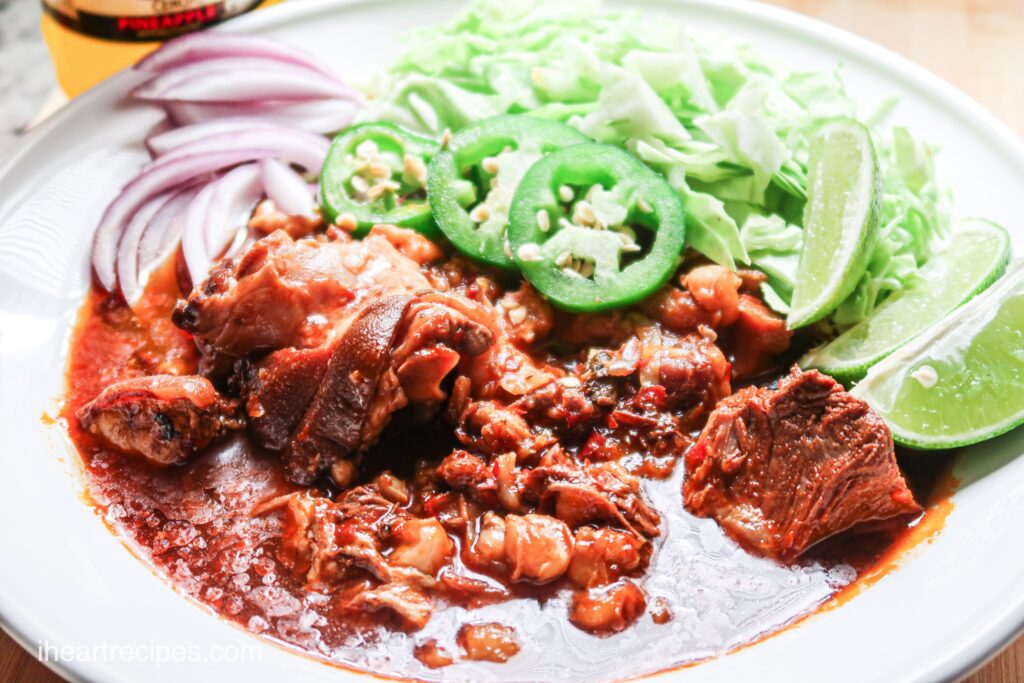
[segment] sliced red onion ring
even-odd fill
[[[208,121],[171,129],[154,135],[146,139],[145,144],[155,159],[178,147],[206,137],[259,129],[280,129],[280,124],[260,118],[252,117],[235,117]]]
[[[148,165],[147,169],[156,167],[201,153],[215,151],[242,153],[246,150],[272,150],[273,154],[238,159],[241,161],[252,161],[268,156],[275,156],[288,163],[294,163],[318,176],[329,146],[328,140],[322,136],[279,124],[269,124],[257,128],[222,134],[214,134],[192,140],[169,151]]]
[[[226,118],[249,117],[290,125],[313,133],[333,133],[341,130],[351,124],[362,103],[340,99],[325,99],[295,102],[289,101],[274,102],[258,101],[231,102],[227,103],[169,102],[164,105],[168,115],[176,125],[186,125]]]
[[[190,205],[185,216],[182,248],[185,261],[193,286],[205,280],[215,259],[233,240],[238,231],[246,226],[256,204],[263,195],[258,164],[247,164],[236,168],[218,180],[206,186],[195,198]]]
[[[274,156],[279,150],[256,147],[236,149],[232,148],[196,153],[150,164],[137,176],[122,188],[120,193],[107,208],[100,221],[94,236],[92,251],[92,265],[99,283],[109,292],[115,291],[117,279],[115,262],[119,243],[126,223],[143,204],[162,192],[181,185],[199,176],[244,162]]]
[[[118,282],[122,295],[129,306],[134,306],[142,292],[143,287],[139,280],[138,258],[140,241],[147,227],[154,217],[174,195],[174,191],[168,191],[158,195],[144,204],[134,215],[128,223],[118,245],[116,267]]]
[[[314,206],[314,195],[305,179],[289,167],[277,160],[272,158],[262,159],[259,165],[263,186],[267,195],[279,210],[290,215],[310,216],[313,212]]]
[[[147,225],[139,243],[137,260],[140,280],[144,285],[143,279],[147,272],[160,263],[180,240],[184,224],[184,215],[190,203],[201,190],[204,185],[194,185],[182,190],[178,190],[156,213]]]
[[[206,233],[207,250],[211,257],[216,258],[230,245],[239,231],[246,228],[256,205],[264,195],[264,191],[259,164],[254,163],[238,167],[216,182],[217,190],[212,199],[209,208],[209,228]]]
[[[205,232],[208,224],[206,218],[212,197],[216,190],[215,183],[211,183],[202,189],[190,204],[184,216],[181,248],[192,286],[197,286],[207,275],[212,259],[207,252]]]
[[[312,57],[289,45],[257,36],[213,31],[203,31],[188,34],[168,41],[160,48],[137,63],[134,68],[141,71],[160,72],[202,60],[228,57],[259,57],[304,66],[331,76],[331,71]]]
[[[306,100],[323,98],[360,99],[359,93],[349,86],[331,77],[304,67],[261,58],[234,57],[197,62],[161,73],[132,90],[131,95],[139,99],[157,101],[220,102],[266,100]]]

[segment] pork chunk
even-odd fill
[[[287,475],[291,480],[301,484],[311,484],[318,474],[349,454],[375,442],[391,413],[405,405],[406,400],[393,376],[388,376],[389,351],[395,342],[398,327],[411,301],[410,297],[396,296],[378,300],[367,307],[350,327],[332,354],[323,377],[300,422],[285,454]]]
[[[622,631],[637,620],[646,608],[646,598],[642,590],[630,581],[622,580],[609,585],[579,591],[574,594],[570,607],[569,621],[578,628],[600,636]]]
[[[331,346],[325,345],[311,349],[282,349],[274,352],[253,364],[245,364],[241,378],[249,429],[256,443],[271,450],[282,450],[287,447],[292,433],[319,389],[333,350]]]
[[[503,663],[519,652],[520,646],[517,641],[515,628],[498,623],[472,623],[461,626],[457,634],[457,641],[465,653],[466,659],[477,661],[487,661],[499,663]]]
[[[362,241],[305,239],[293,240],[283,231],[277,231],[256,243],[237,260],[225,260],[215,267],[209,278],[177,305],[172,317],[174,322],[217,352],[236,357],[290,347],[309,348],[321,345],[343,330],[352,317],[367,302],[386,295],[429,289],[429,284],[415,263],[398,252],[389,241],[379,236],[369,236]]]
[[[650,544],[636,535],[604,527],[585,526],[576,531],[572,557],[567,573],[570,580],[578,586],[585,588],[606,585],[615,581],[622,576],[636,572],[647,565],[651,551]]]
[[[533,468],[526,477],[526,493],[544,506],[552,507],[556,517],[573,527],[594,523],[611,523],[642,537],[653,538],[659,536],[660,514],[644,500],[639,479],[614,462],[588,464],[582,466],[567,460],[554,464],[541,462],[540,466]]]
[[[897,465],[889,428],[865,403],[847,393],[832,379],[815,371],[800,373],[797,369],[780,382],[777,390],[749,387],[718,403],[699,439],[686,458],[687,477],[683,487],[685,506],[696,515],[713,518],[734,538],[749,550],[782,561],[791,561],[822,540],[839,533],[889,520],[894,522],[911,518],[921,511]]]
[[[292,434],[285,456],[289,478],[298,483],[309,484],[321,472],[348,455],[365,449],[375,443],[393,413],[411,402],[436,406],[446,397],[440,387],[442,380],[458,364],[460,357],[483,353],[492,342],[488,330],[443,304],[407,295],[395,295],[374,300],[365,307],[336,344],[317,387]],[[296,411],[285,409],[289,421]]]
[[[181,464],[193,453],[207,446],[227,431],[242,427],[242,422],[238,419],[236,402],[221,397],[207,379],[195,376],[156,375],[125,380],[110,385],[93,400],[78,411],[77,417],[84,428],[100,437],[112,447],[127,454],[140,456],[157,465]]]

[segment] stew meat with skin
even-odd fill
[[[685,452],[684,505],[696,515],[712,517],[748,551],[789,563],[834,534],[906,522],[921,513],[896,464],[891,436],[880,418],[824,375],[794,370],[772,386],[732,388],[781,374],[792,335],[757,296],[761,276],[691,261],[683,264],[678,278],[639,306],[611,313],[571,315],[554,309],[525,283],[510,285],[408,230],[381,225],[360,241],[335,228],[312,231],[262,207],[253,223],[266,233],[236,258],[226,259],[175,304],[167,326],[168,302],[179,295],[172,278],[154,278],[147,293],[150,321],[142,322],[114,298],[94,292],[90,318],[79,333],[72,358],[74,435],[86,453],[112,452],[136,458],[135,471],[179,468],[208,446],[233,434],[247,444],[259,484],[245,483],[258,499],[230,525],[247,525],[292,577],[295,590],[326,596],[329,617],[348,623],[390,623],[409,632],[421,629],[442,604],[485,605],[549,584],[574,587],[566,619],[587,633],[608,634],[626,629],[646,611],[668,620],[668,609],[650,604],[641,581],[664,527],[641,482],[667,478]],[[451,438],[439,457],[411,452],[383,461],[372,448],[394,424],[431,425]],[[518,650],[513,623],[464,626],[456,639],[468,657],[502,662]],[[173,480],[182,499],[213,493],[200,472]],[[416,646],[416,656],[429,667],[451,663],[451,656],[434,642]],[[87,357],[97,352],[112,366],[99,370]],[[203,598],[225,611],[212,590]]]

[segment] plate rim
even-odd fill
[[[752,0],[656,0],[660,4],[756,19],[773,30],[812,39],[824,46],[836,45],[881,69],[892,72],[930,98],[941,103],[959,118],[972,122],[973,133],[984,133],[1024,170],[1024,140],[1003,121],[971,96],[925,67],[894,51],[847,30],[797,12]],[[957,680],[978,669],[996,655],[1024,630],[1024,590],[1023,586],[1014,599],[1008,600],[1005,609],[958,647],[949,650],[939,658],[923,662],[905,681]],[[126,91],[125,85],[137,77],[129,67],[84,92],[10,145],[0,157],[0,177],[5,177],[28,154],[45,142],[51,130],[70,120],[96,99]],[[234,18],[209,30],[233,32],[258,32],[338,8],[388,4],[385,0],[305,0],[301,2],[287,2]],[[45,640],[45,634],[31,632],[32,618],[17,607],[18,597],[0,584],[0,627],[31,655],[33,650],[29,643]],[[62,677],[74,681],[102,681],[111,673],[116,680],[115,665],[107,662],[45,661],[44,665]],[[678,668],[647,675],[643,680],[673,676]],[[345,669],[364,678],[375,677],[374,673]],[[273,645],[254,635],[248,634],[262,644]],[[139,560],[149,570],[153,570],[145,560]],[[731,652],[714,659],[729,658]]]

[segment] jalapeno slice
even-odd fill
[[[481,121],[462,130],[453,137],[447,149],[435,156],[429,167],[427,193],[438,227],[457,249],[473,260],[507,269],[515,268],[507,241],[508,214],[513,194],[526,171],[545,154],[572,145],[588,142],[589,138],[563,123],[525,116],[503,115]]]
[[[555,151],[534,164],[523,177],[512,203],[508,234],[514,258],[526,279],[558,306],[573,312],[601,311],[634,303],[659,289],[676,270],[685,239],[683,204],[665,179],[628,153],[616,147],[591,142]]]
[[[320,178],[321,209],[325,218],[331,223],[348,214],[355,223],[354,235],[363,235],[376,224],[385,223],[412,228],[427,235],[438,235],[425,194],[428,164],[440,149],[440,144],[434,140],[387,122],[371,122],[353,126],[338,134],[329,148]]]

